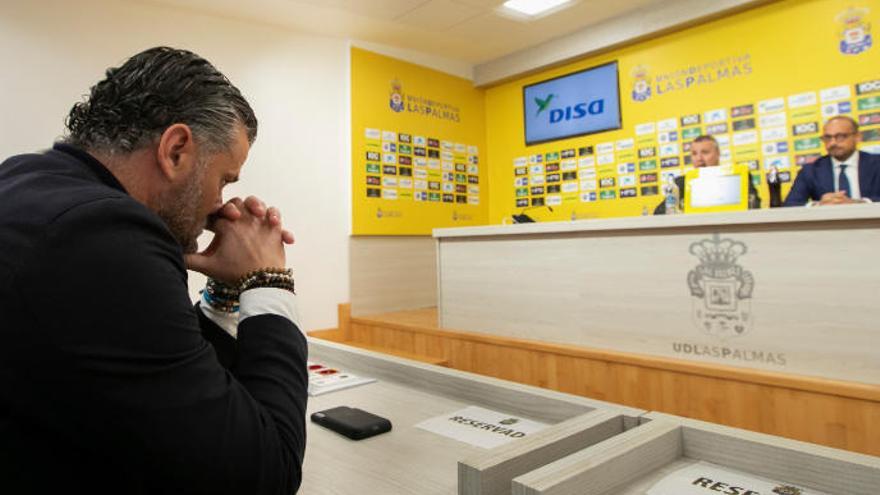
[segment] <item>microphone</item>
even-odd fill
[[[550,212],[554,211],[552,207],[548,205],[538,205],[525,208],[518,214],[512,215],[513,223],[533,223],[536,221],[524,213],[527,211],[538,208],[542,208],[544,207],[548,208]]]

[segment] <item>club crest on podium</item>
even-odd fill
[[[751,300],[754,287],[754,279],[751,273],[737,264],[737,259],[747,253],[747,248],[744,243],[727,238],[721,238],[719,234],[714,234],[712,238],[692,243],[688,251],[699,259],[700,263],[687,274],[687,282],[692,299],[692,317],[696,326],[704,333],[725,339],[742,336],[752,328]]]

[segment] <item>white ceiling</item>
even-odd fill
[[[631,14],[641,9],[649,11],[653,5],[670,0],[578,0],[570,7],[530,22],[523,22],[500,15],[495,11],[504,0],[195,0],[147,0],[177,8],[187,8],[216,15],[259,22],[326,36],[348,38],[412,50],[476,65],[556,38],[621,15]]]

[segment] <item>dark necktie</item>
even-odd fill
[[[847,197],[851,197],[850,185],[847,177],[845,173],[846,167],[847,169],[847,164],[840,164],[840,170],[838,180],[838,191],[842,191],[845,192]]]

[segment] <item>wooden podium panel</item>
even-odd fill
[[[435,230],[438,246],[439,326],[494,335],[753,369],[880,385],[880,309],[880,263],[875,262],[880,244],[880,205],[871,204],[661,217],[649,217]]]

